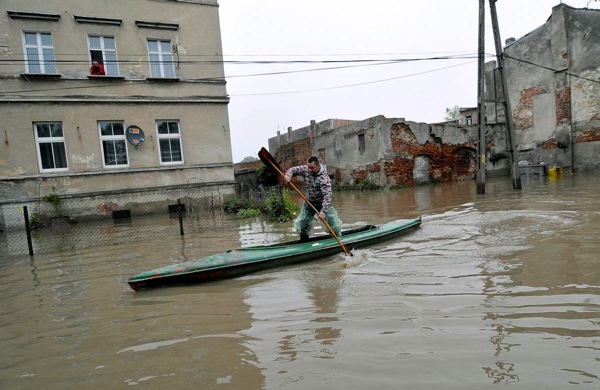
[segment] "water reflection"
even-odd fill
[[[498,361],[495,363],[495,367],[484,367],[483,369],[490,379],[492,379],[494,384],[503,383],[518,382],[519,378],[514,372],[514,364],[506,362]]]
[[[432,206],[432,198],[431,189],[423,186],[415,188],[414,192],[415,206],[415,210],[420,211],[430,210]]]
[[[239,228],[239,247],[244,247],[260,245],[297,239],[297,235],[293,228],[292,221],[285,223],[272,223],[267,220],[260,218],[253,218],[241,221]]]
[[[325,261],[314,266],[291,270],[292,274],[283,280],[275,279],[255,286],[247,291],[244,301],[248,304],[253,315],[252,325],[242,332],[253,340],[248,346],[256,353],[263,367],[266,388],[272,388],[296,382],[303,384],[307,376],[296,369],[297,365],[308,367],[306,360],[314,361],[331,360],[337,357],[336,342],[343,336],[338,313],[339,292],[341,287],[340,280],[344,270],[337,262]],[[316,367],[310,365],[310,382],[319,382],[331,374]]]
[[[511,237],[512,242],[522,242],[523,250],[497,254],[501,261],[484,265],[484,293],[487,299],[484,305],[488,310],[484,318],[496,333],[489,337],[497,359],[492,366],[483,367],[484,372],[496,383],[519,381],[523,374],[537,370],[541,357],[550,355],[560,350],[564,358],[558,367],[561,372],[555,375],[554,379],[566,384],[587,384],[598,383],[597,367],[593,362],[597,357],[598,348],[591,346],[600,335],[597,320],[599,305],[597,301],[599,273],[596,258],[590,250],[594,243],[590,232],[600,233],[600,213],[578,207],[590,201],[589,194],[580,193],[573,197],[563,194],[565,190],[573,190],[573,186],[565,182],[565,186],[552,186],[547,189],[553,196],[544,195],[530,198],[526,195],[519,197],[519,211],[515,211],[509,224],[496,225],[497,233],[486,231],[486,237],[497,235]],[[498,217],[493,217],[490,222],[498,222]]]

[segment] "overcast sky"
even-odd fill
[[[229,114],[234,163],[248,156],[256,156],[262,146],[268,147],[268,139],[290,127],[294,129],[309,125],[312,118],[318,122],[331,118],[361,120],[378,115],[430,123],[444,120],[446,107],[473,107],[477,105],[478,0],[381,0],[361,1],[339,0],[220,0],[220,18],[228,93],[230,97]],[[511,37],[518,38],[544,24],[560,0],[497,0],[496,5],[502,42]],[[488,0],[486,2],[486,62],[490,61],[495,53]],[[600,9],[600,2],[584,0],[562,0],[571,7]],[[247,63],[227,63],[227,61],[243,61]],[[265,61],[276,62],[268,64],[256,64]]]

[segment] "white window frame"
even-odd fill
[[[175,72],[172,49],[171,48],[171,40],[157,39],[152,39],[148,38],[147,43],[150,72],[151,77],[156,78],[175,78]],[[157,50],[151,50],[150,45],[151,42],[156,42]],[[167,43],[169,50],[168,52],[163,49],[162,44]]]
[[[22,37],[26,68],[26,73],[33,74],[52,74],[56,73],[56,66],[54,54],[53,41],[52,35],[50,32],[28,31],[23,31]],[[27,43],[26,35],[34,34],[36,38],[36,43],[34,44]],[[42,43],[42,35],[46,35],[50,37],[51,42],[49,46]],[[29,52],[32,48],[36,51],[30,58]]]
[[[98,128],[100,140],[101,150],[102,159],[104,168],[124,168],[129,167],[128,144],[127,146],[126,131],[125,126],[123,121],[111,120],[104,121],[98,121]],[[123,164],[107,164],[105,146],[105,142],[111,144],[114,151],[116,155],[115,144],[118,143],[122,143],[123,145],[127,162]],[[105,124],[111,124],[111,126],[115,124],[120,124],[123,130],[123,134],[102,135],[102,126]],[[112,130],[114,134],[114,129],[112,129]]]
[[[182,145],[181,132],[181,128],[179,120],[156,120],[156,128],[158,143],[159,147],[158,148],[159,160],[161,165],[175,165],[184,163],[183,149]],[[163,153],[161,141],[166,141],[164,140],[169,140],[169,149],[171,146],[171,142],[177,140],[179,145],[179,149],[181,157],[181,160],[175,161],[163,161]],[[161,123],[167,123],[169,133],[165,134],[159,132],[159,127]],[[169,124],[177,124],[177,133],[171,133],[171,126]],[[169,152],[172,160],[173,155],[172,149],[170,149]]]
[[[33,128],[35,136],[37,156],[38,156],[38,165],[41,172],[61,172],[68,171],[68,162],[66,144],[66,140],[64,136],[64,130],[62,126],[62,122],[33,122]],[[43,163],[44,159],[42,153],[41,144],[52,144],[52,152],[53,168],[44,168]],[[62,135],[58,136],[52,136],[44,137],[40,136],[38,130],[40,126],[52,126],[55,125],[60,125]],[[64,153],[64,158],[66,167],[56,168],[55,145],[58,145],[62,143],[62,149]]]
[[[103,66],[105,70],[105,75],[110,76],[119,76],[119,71],[117,55],[117,51],[116,40],[114,36],[105,35],[89,34],[88,37],[88,45],[90,57],[90,65],[94,59],[91,52],[96,51],[101,52],[102,57],[102,61],[99,61]],[[99,38],[100,43],[100,47],[92,47],[92,38]],[[107,48],[105,41],[108,38],[112,39],[114,44],[114,48]]]

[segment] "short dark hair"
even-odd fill
[[[312,163],[316,165],[319,165],[319,161],[317,157],[313,156],[308,159],[308,163]]]

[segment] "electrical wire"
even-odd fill
[[[307,64],[351,63],[348,65],[333,67],[304,69],[275,72],[258,73],[238,75],[231,75],[223,77],[215,77],[180,80],[179,83],[190,83],[224,81],[231,78],[246,77],[268,76],[321,71],[326,71],[357,67],[387,65],[419,61],[434,61],[463,59],[473,58],[473,55],[445,56],[417,58],[391,59],[387,60],[377,59],[355,59],[333,60],[316,60],[270,61],[225,61],[220,63],[223,64],[265,65],[280,64],[286,65]],[[91,88],[116,87],[115,85],[92,85],[90,86],[78,86],[30,90],[5,91],[0,92],[0,96],[4,95],[20,93],[52,91],[83,89]],[[383,82],[387,80],[376,80],[362,83],[344,86],[333,87],[331,89]],[[125,86],[132,83],[146,81],[142,79],[136,80],[130,79],[118,86]],[[208,63],[205,61],[186,61],[185,63],[195,64],[196,63]],[[412,75],[405,75],[389,79],[391,80],[401,78],[409,77]],[[76,79],[63,81],[81,81]],[[428,72],[417,73],[417,74],[428,73]]]
[[[263,93],[247,94],[233,94],[230,96],[253,96],[276,95],[302,93],[320,91],[337,89],[354,87],[358,86],[378,83],[390,81],[425,74],[439,71],[461,66],[474,63],[477,61],[470,61],[468,62],[432,70],[421,72],[395,77],[383,79],[360,83],[350,84],[332,87],[313,89],[282,92]]]
[[[194,65],[214,64],[227,65],[295,65],[318,64],[349,64],[339,66],[257,73],[233,75],[193,79],[180,80],[181,83],[222,82],[234,78],[269,76],[335,70],[371,66],[387,65],[421,61],[432,61],[466,59],[475,58],[477,54],[469,53],[463,53],[459,55],[416,58],[368,59],[363,58],[357,59],[323,60],[279,60],[241,61],[237,60],[209,61],[180,61],[181,64]],[[389,78],[323,88],[304,90],[262,93],[234,94],[230,96],[258,96],[302,93],[347,88],[396,80],[444,70],[473,63],[473,61],[436,69]],[[0,96],[5,95],[21,93],[55,91],[82,89],[113,88],[121,86],[127,86],[137,83],[145,83],[144,79],[130,79],[118,85],[93,85],[40,89],[32,89],[0,92]],[[538,67],[553,72],[558,72],[555,69],[528,61],[503,54],[505,58]],[[58,60],[53,62],[77,65],[84,63],[88,65],[89,61]],[[591,82],[600,83],[600,80],[595,80],[571,73],[566,71],[565,74]],[[1,59],[0,66],[8,62],[12,64],[27,61],[23,60],[7,60]],[[119,64],[142,63],[150,63],[150,61],[137,61],[115,61]],[[489,57],[496,57],[491,54],[485,54]],[[75,79],[63,81],[81,81]]]
[[[523,59],[519,59],[505,54],[503,58],[513,60],[521,63],[525,63],[536,67],[550,71],[554,73],[559,72],[558,70],[542,65],[531,62]],[[600,83],[600,80],[596,80],[585,77],[568,72],[563,72],[567,75],[577,78],[596,83]]]
[[[343,59],[336,60],[330,59],[309,60],[305,59],[299,60],[254,60],[252,61],[244,60],[180,60],[171,62],[189,65],[212,65],[216,64],[221,65],[279,65],[302,64],[324,64],[347,63],[372,63],[383,62],[396,63],[422,61],[459,59],[473,58],[477,53],[468,53],[459,55],[426,57],[394,58],[371,59],[365,58]],[[158,61],[142,60],[138,59],[132,60],[115,60],[105,61],[105,64],[114,64],[121,65],[158,63]],[[9,65],[22,64],[30,62],[22,54],[19,58],[9,59],[0,59],[0,65]],[[55,59],[50,62],[57,64],[74,65],[89,64],[89,60]],[[182,57],[186,58],[191,56],[187,55]],[[69,55],[60,55],[62,57]],[[165,62],[164,60],[159,62]]]

